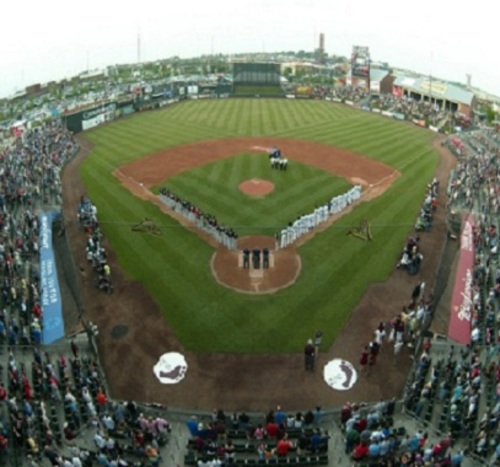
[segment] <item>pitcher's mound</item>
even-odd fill
[[[260,179],[251,179],[243,182],[239,184],[238,188],[245,194],[249,196],[256,196],[254,197],[264,196],[270,193],[274,190],[275,186],[272,182],[266,180]]]
[[[292,285],[298,278],[301,268],[301,260],[295,249],[291,247],[275,251],[275,242],[272,237],[262,236],[254,236],[250,237],[243,237],[238,240],[238,251],[233,251],[223,247],[218,248],[212,257],[211,266],[213,274],[218,283],[241,293],[256,294],[269,294]],[[268,268],[262,268],[262,263],[260,269],[242,268],[239,256],[245,247],[250,250],[268,248],[273,257]]]

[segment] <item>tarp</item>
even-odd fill
[[[50,211],[39,213],[40,227],[40,263],[41,295],[41,301],[43,316],[43,330],[42,341],[44,345],[48,345],[64,337],[64,325],[62,313],[62,304],[52,241],[52,225],[53,221],[58,215],[56,212]]]
[[[451,303],[451,309],[448,333],[448,337],[461,344],[465,345],[470,344],[471,330],[471,319],[473,308],[473,288],[474,246],[473,234],[474,224],[474,218],[470,215],[464,215],[463,229],[460,238],[460,245],[458,265],[455,280]]]

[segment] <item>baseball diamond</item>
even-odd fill
[[[114,295],[100,294],[81,276],[82,292],[88,315],[100,328],[98,345],[113,397],[165,403],[172,406],[209,409],[221,405],[228,409],[257,410],[279,402],[291,409],[313,406],[320,400],[324,406],[340,405],[345,399],[325,384],[320,371],[304,374],[302,350],[305,342],[320,328],[324,333],[317,362],[321,366],[334,357],[357,362],[360,347],[370,336],[379,321],[390,318],[403,301],[416,278],[396,273],[394,267],[407,235],[411,232],[428,183],[434,176],[445,184],[452,161],[429,131],[328,102],[269,99],[222,100],[187,102],[104,125],[80,136],[81,152],[64,170],[64,210],[74,210],[82,193],[86,193],[97,205],[115,277]],[[218,252],[222,257],[216,267],[230,276],[238,270],[238,261],[194,224],[160,203],[157,189],[175,179],[175,192],[241,233],[239,249],[261,236],[273,249],[275,232],[301,215],[355,185],[361,185],[361,198],[286,249],[301,262],[284,287],[274,285],[272,294],[242,294],[218,283],[212,271]],[[349,397],[355,400],[377,400],[401,393],[409,363],[401,358],[390,374],[373,375],[369,381],[352,386]],[[152,370],[162,353],[182,352],[189,367],[180,384],[162,386]],[[430,285],[434,279],[445,226],[440,223],[420,240],[427,257],[419,275]],[[241,193],[238,184],[251,179],[267,180],[276,186],[269,195],[254,198]],[[287,171],[272,171],[263,148],[278,147],[289,162]],[[145,218],[152,219],[163,235],[134,235],[130,227]],[[370,223],[372,240],[365,243],[345,234],[365,220]],[[69,225],[66,232],[73,246],[77,265],[84,240],[76,225]],[[127,335],[117,341],[110,333],[117,321],[129,327]],[[280,271],[280,259],[276,253],[272,270]],[[263,270],[260,288],[267,278]]]

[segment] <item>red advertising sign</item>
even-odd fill
[[[473,278],[474,256],[474,240],[473,236],[474,220],[471,215],[466,215],[464,219],[464,225],[460,239],[460,253],[451,302],[451,312],[448,333],[448,337],[461,344],[469,344],[471,335],[471,320],[473,308]]]
[[[403,93],[403,89],[402,88],[397,86],[393,86],[392,92],[393,96],[398,97],[402,97]]]

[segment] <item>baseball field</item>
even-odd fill
[[[225,99],[188,102],[123,119],[85,133],[85,138],[92,143],[92,150],[80,169],[88,195],[97,206],[101,226],[121,268],[130,280],[141,282],[162,311],[165,320],[185,348],[192,351],[244,353],[300,353],[305,341],[318,329],[327,330],[322,347],[329,348],[370,283],[385,281],[393,270],[407,235],[412,229],[428,183],[434,175],[439,157],[431,145],[433,134],[420,128],[328,102],[275,99]],[[145,186],[154,193],[163,185],[199,206],[242,235],[272,235],[298,216],[349,188],[353,181],[321,168],[321,160],[309,165],[306,160],[319,148],[327,148],[321,158],[336,158],[339,153],[356,155],[384,164],[396,175],[389,188],[380,195],[361,203],[298,248],[301,264],[300,274],[294,284],[273,294],[255,295],[242,294],[216,283],[211,270],[211,259],[215,249],[192,229],[187,229],[153,203],[132,193],[113,174],[123,167],[157,155],[168,168],[170,158],[185,147],[195,148],[207,142],[229,145],[235,139],[249,141],[248,149],[228,150],[221,158],[187,168],[179,167],[175,174]],[[300,158],[291,156],[286,174],[270,170],[266,152],[250,142],[263,140],[290,148],[295,144],[302,150]],[[254,178],[272,181],[276,187],[271,194],[258,198],[247,197],[237,189],[241,181]],[[134,233],[130,227],[147,216],[161,228],[161,236]],[[345,234],[365,220],[370,221],[373,241],[366,242]],[[359,180],[370,180],[369,169],[360,167]]]

